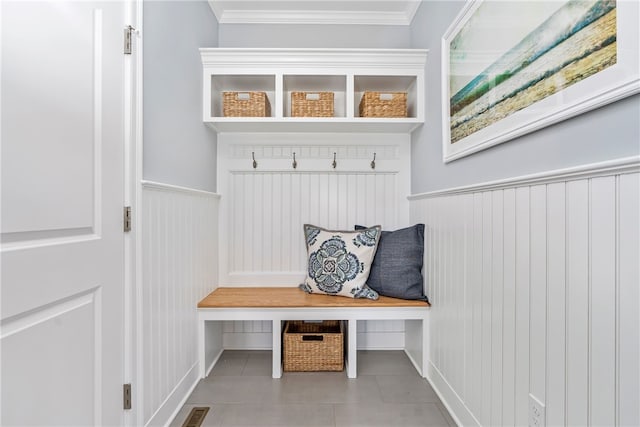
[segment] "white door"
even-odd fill
[[[1,21],[1,155],[1,234],[1,426],[23,425],[54,426],[122,425],[124,252],[122,219],[124,178],[124,56],[122,51],[125,3],[117,1],[2,1],[0,5]]]

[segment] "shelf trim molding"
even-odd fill
[[[287,67],[324,67],[331,68],[342,67],[387,68],[391,67],[400,69],[404,67],[425,67],[428,49],[356,49],[294,48],[200,48],[201,59],[204,67],[213,66],[232,66],[236,67],[263,66],[269,65],[280,68]]]

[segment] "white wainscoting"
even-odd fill
[[[431,304],[431,346],[429,378],[460,423],[464,425],[528,425],[530,394],[546,406],[546,425],[640,425],[639,310],[640,256],[639,159],[635,157],[596,165],[411,197],[411,221],[426,223],[426,280]]]
[[[408,225],[409,204],[406,198],[410,191],[410,139],[405,134],[222,134],[218,138],[218,182],[221,195],[220,214],[220,283],[226,286],[296,286],[304,280],[307,261],[303,235],[303,224],[308,223],[332,229],[352,230],[355,224],[369,225],[380,224],[386,230]],[[360,348],[404,348],[404,321],[368,321],[358,324],[358,344]],[[271,348],[271,324],[267,322],[226,322],[224,326],[224,348]],[[293,153],[298,164],[293,168]],[[375,156],[375,169],[370,165]],[[335,152],[336,168],[332,166]]]
[[[137,396],[143,396],[143,410],[142,421],[144,425],[166,425],[174,416],[199,380],[198,374],[196,303],[217,287],[218,271],[218,210],[219,196],[211,193],[150,182],[143,182],[142,201],[142,289],[137,293],[141,298],[137,305],[137,318],[141,325],[141,336],[138,349],[139,371],[143,377],[138,382],[144,391]]]

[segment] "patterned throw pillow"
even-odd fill
[[[306,292],[333,295],[339,295],[354,298],[361,298],[378,299],[378,294],[366,285],[372,263],[377,247],[381,232],[381,226],[376,226],[356,231],[342,231],[328,230],[305,223],[304,228],[308,257],[307,279],[299,287]]]

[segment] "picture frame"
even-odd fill
[[[533,2],[512,2],[469,0],[442,37],[442,115],[443,161],[447,163],[640,92],[640,32],[637,25],[640,3],[632,0],[560,0]]]

